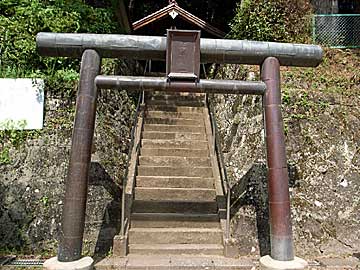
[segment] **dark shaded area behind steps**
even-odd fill
[[[102,186],[112,197],[112,201],[109,202],[105,208],[101,226],[99,231],[94,253],[94,257],[96,261],[99,261],[107,256],[111,251],[113,244],[113,239],[115,235],[119,234],[121,225],[121,189],[113,180],[101,165],[100,163],[95,162],[91,162],[90,174],[89,179],[89,185]]]

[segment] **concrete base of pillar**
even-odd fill
[[[272,259],[269,255],[260,258],[260,269],[265,270],[300,270],[307,269],[308,267],[308,263],[304,260],[295,256],[294,260],[288,261],[280,261]]]
[[[239,254],[239,250],[237,246],[234,243],[233,239],[225,239],[224,237],[224,256],[228,258],[236,258]]]
[[[114,237],[113,248],[113,254],[116,256],[122,257],[126,257],[128,253],[128,238],[127,234],[124,236],[117,235]]]
[[[57,257],[54,257],[49,259],[44,262],[43,267],[46,270],[93,270],[94,268],[93,266],[94,262],[92,258],[90,257],[84,257],[76,261],[68,262],[62,262],[58,261]]]

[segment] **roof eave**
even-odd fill
[[[225,35],[225,33],[215,27],[212,26],[203,20],[194,15],[178,6],[176,3],[172,3],[164,8],[153,13],[133,23],[132,26],[133,30],[135,31],[157,20],[169,15],[170,12],[174,10],[178,13],[181,18],[191,23],[196,25],[205,31],[219,38],[223,38]]]

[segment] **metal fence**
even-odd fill
[[[319,44],[325,45],[334,48],[360,48],[360,14],[329,14],[325,15],[315,15],[313,22],[313,37],[315,42]]]

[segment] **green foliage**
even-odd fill
[[[353,95],[357,97],[360,90],[360,68],[359,70],[360,51],[359,49],[351,50],[344,50],[324,48],[324,55],[322,64],[316,68],[284,67],[282,69],[282,80],[283,84],[282,89],[288,88],[291,89],[308,89],[312,91],[328,93],[336,93],[347,96],[351,96]],[[326,108],[326,103],[322,105]]]
[[[9,164],[11,162],[9,150],[11,150],[7,147],[2,147],[0,150],[0,165],[5,164]]]
[[[233,38],[262,41],[306,42],[310,38],[311,8],[309,0],[243,0],[241,3],[237,5],[236,14],[230,24],[231,30],[229,35]]]
[[[44,196],[40,198],[40,202],[42,203],[44,207],[47,207],[49,203],[49,197],[48,196]]]
[[[47,90],[66,96],[74,91],[78,76],[79,64],[79,60],[60,58],[47,58],[39,56],[36,50],[36,46],[35,37],[38,32],[80,32],[103,33],[113,33],[120,32],[114,12],[112,8],[95,8],[90,6],[79,0],[0,0],[0,77],[31,77],[44,78]]]
[[[0,124],[1,131],[0,136],[0,141],[4,143],[9,143],[16,147],[17,147],[23,142],[25,137],[25,133],[24,129],[26,125],[26,121],[24,120],[18,121],[8,120],[1,123]]]
[[[291,102],[291,98],[289,92],[288,93],[287,89],[284,89],[282,92],[282,104],[284,104],[289,105]]]
[[[1,123],[0,124],[0,165],[7,164],[11,163],[10,152],[10,147],[19,148],[24,142],[28,137],[34,137],[37,133],[36,131],[24,130],[26,124],[26,120],[16,121],[9,120]]]

